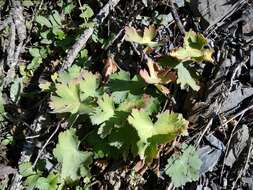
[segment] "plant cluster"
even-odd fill
[[[68,128],[58,134],[58,142],[52,152],[53,158],[59,164],[50,171],[45,171],[44,167],[37,164],[34,168],[30,162],[25,162],[19,165],[19,173],[25,178],[24,185],[28,189],[37,188],[41,190],[63,189],[71,186],[82,189],[78,185],[80,180],[86,185],[83,189],[88,188],[89,184],[93,177],[89,169],[95,159],[104,158],[121,159],[127,160],[138,158],[148,166],[155,159],[159,157],[159,147],[173,141],[179,136],[187,136],[188,122],[181,113],[176,113],[170,110],[163,109],[161,104],[171,93],[171,86],[180,85],[181,89],[191,89],[197,92],[200,88],[198,81],[198,73],[194,68],[194,64],[204,61],[212,62],[213,49],[207,48],[208,42],[204,36],[191,30],[185,34],[184,41],[182,47],[173,49],[169,54],[160,56],[152,59],[151,52],[163,44],[156,41],[156,27],[152,24],[142,32],[131,26],[125,27],[125,40],[142,47],[146,65],[139,72],[134,74],[120,68],[111,55],[105,62],[104,71],[100,73],[91,69],[86,64],[88,53],[85,48],[81,51],[75,63],[65,71],[57,71],[57,67],[62,63],[50,63],[56,72],[51,73],[50,80],[41,80],[39,85],[41,92],[49,94],[48,104],[50,109],[50,113],[56,115],[57,118],[62,118],[69,123]],[[20,84],[28,82],[43,63],[49,57],[54,57],[53,53],[54,49],[64,55],[69,39],[65,31],[65,21],[58,11],[54,10],[49,16],[36,15],[35,20],[39,34],[39,41],[28,49],[33,61],[27,65],[20,65],[19,71],[22,76],[17,84],[13,83],[11,96],[14,102],[18,101],[18,94],[22,92]],[[194,147],[183,144],[180,153],[176,153],[169,158],[164,172],[170,176],[173,183],[176,187],[182,186],[187,182],[197,180],[201,162]],[[90,20],[94,14],[91,8],[86,4],[80,7],[81,14],[79,16],[84,20],[80,24],[80,28],[96,27]],[[4,101],[1,95],[0,100],[0,121],[5,119]],[[62,8],[65,15],[71,14],[75,6],[71,3]],[[92,37],[93,41],[97,43],[104,42],[94,33]],[[86,131],[85,135],[81,131]]]

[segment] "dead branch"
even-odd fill
[[[7,60],[7,65],[11,68],[13,68],[14,64],[12,63],[12,59],[13,61],[16,45],[15,46],[16,34],[16,27],[12,19],[11,24],[10,31],[9,42],[9,46],[7,52],[8,53]]]
[[[13,20],[15,24],[16,28],[17,35],[19,43],[16,47],[15,53],[14,55],[14,59],[12,63],[12,67],[13,65],[14,67],[18,64],[18,60],[23,47],[23,43],[27,36],[25,21],[25,19],[23,15],[23,8],[21,5],[20,1],[18,1],[12,0],[12,5],[13,7],[11,11]]]
[[[185,34],[185,32],[186,32],[182,23],[179,16],[175,6],[174,4],[174,0],[169,0],[169,4],[172,12],[173,17],[181,33],[181,34]]]

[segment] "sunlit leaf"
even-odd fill
[[[157,42],[151,41],[155,38],[156,34],[156,30],[154,26],[149,26],[149,28],[145,28],[142,36],[135,28],[131,27],[125,27],[125,33],[126,35],[125,40],[128,41],[137,43],[151,47],[157,46],[158,44]]]
[[[53,190],[57,189],[58,183],[58,177],[60,177],[56,174],[51,173],[46,177],[39,177],[37,181],[35,186],[40,190]]]
[[[113,117],[114,113],[114,105],[112,99],[109,95],[105,94],[103,96],[98,99],[97,104],[98,102],[98,107],[96,108],[94,112],[90,113],[90,117],[93,125],[98,125],[108,120],[112,117]]]
[[[99,87],[101,79],[100,75],[96,74],[94,74],[86,70],[85,69],[82,73],[83,78],[84,79],[80,80],[80,89],[81,93],[80,97],[82,100],[87,98],[88,97],[96,97],[100,95]]]
[[[40,52],[38,48],[29,48],[29,53],[34,57],[41,57]]]
[[[146,83],[151,84],[167,84],[173,81],[176,81],[176,76],[175,72],[174,72],[169,68],[164,69],[162,68],[156,63],[153,60],[149,59],[148,60],[146,64],[147,64],[149,70],[148,71],[144,69],[140,71],[140,76],[144,79]]]
[[[73,3],[71,3],[67,4],[64,8],[65,9],[63,9],[65,14],[70,14],[73,10],[75,7]]]
[[[105,65],[103,71],[103,75],[106,79],[107,78],[112,74],[114,73],[118,70],[118,66],[116,62],[115,61],[113,56],[109,56],[108,58],[103,61],[103,62]]]
[[[150,84],[154,84],[157,88],[157,89],[163,93],[163,94],[168,95],[170,92],[168,88],[163,85],[168,83],[176,81],[176,73],[169,68],[162,68],[156,63],[152,60],[150,59],[149,58],[147,62],[148,70],[148,71],[145,69],[140,70],[140,76],[144,79],[146,83]]]
[[[100,83],[100,79],[99,75],[93,74],[85,70],[81,70],[78,66],[72,66],[69,70],[64,72],[60,74],[55,85],[56,90],[54,95],[51,96],[51,100],[48,105],[53,109],[53,113],[64,113],[68,112],[73,114],[77,113],[81,114],[85,114],[89,113],[93,110],[94,106],[92,102],[93,102],[91,98],[99,95],[98,87]]]
[[[176,58],[180,60],[185,60],[202,61],[206,61],[213,62],[212,55],[214,51],[212,50],[214,49],[207,49],[204,47],[208,44],[207,40],[202,34],[193,32],[191,29],[190,31],[185,34],[183,47],[181,48],[176,49],[170,53],[171,56]]]
[[[80,17],[86,20],[87,20],[93,16],[94,14],[93,10],[92,10],[88,4],[84,4],[81,8],[80,6],[80,10],[83,12],[80,14]]]
[[[176,136],[181,134],[185,135],[186,133],[188,122],[184,120],[181,114],[165,112],[162,113],[157,116],[157,120],[154,124],[151,119],[145,111],[133,109],[132,113],[128,118],[128,122],[135,128],[137,132],[139,137],[139,141],[137,143],[139,157],[147,162],[148,162],[153,160],[157,154],[157,145],[167,143],[173,140]]]

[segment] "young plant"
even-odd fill
[[[157,156],[157,145],[171,142],[177,135],[186,135],[188,122],[183,118],[181,114],[164,112],[156,114],[159,109],[159,101],[155,98],[145,93],[145,85],[141,79],[137,77],[130,79],[130,74],[122,70],[110,76],[108,85],[104,88],[100,86],[100,76],[91,73],[76,66],[73,66],[67,71],[60,74],[55,83],[55,94],[51,96],[50,106],[54,113],[61,113],[68,112],[72,114],[85,114],[89,116],[92,126],[98,126],[97,131],[92,138],[91,143],[95,151],[102,148],[97,146],[103,141],[103,153],[108,154],[106,152],[111,149],[117,150],[123,154],[125,159],[130,151],[134,156],[139,155],[141,159],[146,162],[150,162]],[[152,122],[152,115],[157,115],[157,122]],[[131,135],[131,140],[127,137]]]

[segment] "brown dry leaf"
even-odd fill
[[[157,88],[160,91],[165,95],[166,95],[170,94],[170,90],[166,87],[163,85],[171,82],[175,82],[177,78],[176,75],[176,73],[170,68],[162,68],[155,62],[151,59],[148,59],[147,64],[149,72],[146,69],[140,70],[140,76],[143,78],[146,83],[150,84],[154,84]]]
[[[108,58],[103,60],[103,62],[105,65],[103,71],[103,76],[107,79],[111,74],[115,73],[118,69],[119,68],[116,62],[115,61],[113,56],[109,56]]]
[[[148,67],[149,72],[145,69],[141,70],[140,72],[140,76],[144,79],[146,83],[151,84],[168,84],[168,83],[176,81],[176,73],[169,68],[162,68],[156,63],[151,59],[148,59],[147,63],[146,63]]]

